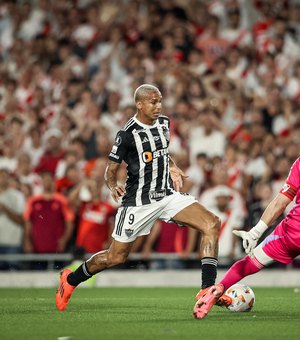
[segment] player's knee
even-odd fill
[[[213,237],[211,236],[218,237],[219,235],[221,223],[221,220],[216,215],[212,214],[205,220],[205,223],[203,223],[203,221],[198,225],[196,225],[196,228],[203,234],[208,236],[209,237]]]
[[[210,220],[206,225],[206,229],[210,234],[213,233],[218,235],[220,230],[221,222],[220,218],[213,214]]]

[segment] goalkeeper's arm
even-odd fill
[[[251,254],[253,250],[256,246],[259,239],[261,237],[265,230],[267,230],[279,216],[283,213],[287,206],[292,200],[283,194],[279,193],[269,204],[262,215],[260,220],[250,231],[246,232],[247,231],[234,230],[233,233],[243,239],[243,246],[247,254]]]

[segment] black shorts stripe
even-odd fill
[[[121,236],[122,233],[122,229],[124,224],[127,208],[128,210],[128,207],[124,207],[120,215],[120,216],[117,226],[116,230],[116,234],[119,236]]]

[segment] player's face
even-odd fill
[[[158,118],[161,113],[162,101],[162,97],[160,92],[157,92],[153,91],[148,93],[143,100],[137,102],[138,113],[137,115],[139,120],[143,123],[150,125],[154,124],[155,122]]]

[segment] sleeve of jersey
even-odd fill
[[[115,162],[120,164],[123,160],[128,150],[127,149],[127,143],[129,135],[128,137],[126,133],[127,132],[120,130],[117,134],[113,145],[110,153],[108,157],[111,161]]]
[[[161,118],[162,118],[164,123],[167,125],[169,130],[170,130],[170,119],[166,116],[161,116]]]
[[[281,190],[280,191],[280,192],[291,200],[293,200],[297,193],[300,187],[300,158],[298,158],[294,163],[291,168],[285,184]]]

